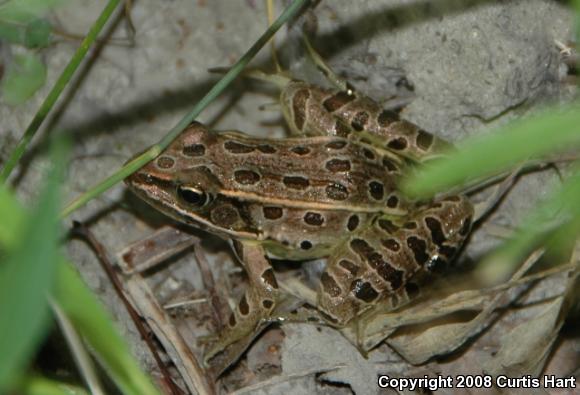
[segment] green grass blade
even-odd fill
[[[28,217],[24,226],[24,231],[14,247],[7,249],[4,261],[0,268],[0,342],[0,394],[4,392],[19,376],[45,333],[48,323],[49,311],[46,298],[52,287],[58,255],[58,245],[60,234],[58,224],[59,198],[59,186],[64,168],[62,150],[57,147],[53,151],[53,161],[55,167],[48,176],[48,181],[41,195],[38,205]]]
[[[84,284],[71,265],[63,262],[59,267],[55,289],[54,298],[77,330],[91,347],[108,373],[124,394],[129,395],[155,395],[159,393],[140,369],[130,352],[127,346],[113,325],[110,317],[88,288]]]
[[[0,222],[0,246],[3,246],[7,250],[15,247],[18,241],[22,239],[22,234],[26,219],[24,208],[20,206],[15,197],[10,192],[7,187],[0,185],[0,218],[2,219]]]
[[[57,273],[54,295],[55,299],[81,334],[89,344],[118,386],[123,389],[125,394],[157,394],[147,377],[140,371],[128,348],[112,323],[110,318],[100,303],[78,276],[71,265],[61,260]],[[6,250],[14,249],[18,241],[22,237],[26,219],[25,211],[5,187],[0,186],[0,243]],[[28,284],[28,278],[10,278],[15,285]],[[2,298],[0,302],[7,300],[14,304],[15,299],[8,299]],[[0,284],[4,277],[0,266]],[[26,245],[32,246],[30,239]],[[0,355],[0,366],[2,363],[2,355]],[[0,354],[4,353],[0,345]],[[25,336],[22,332],[18,336]]]
[[[0,182],[4,184],[24,153],[29,143],[54,105],[67,84],[71,78],[100,32],[120,2],[120,0],[110,0],[102,12],[93,25],[77,50],[61,74],[53,87],[43,102],[4,166],[0,171]],[[2,11],[2,7],[0,7],[0,15]]]
[[[160,142],[127,164],[112,175],[99,183],[67,205],[63,211],[62,216],[65,217],[97,196],[101,194],[140,168],[148,162],[153,159],[165,148],[170,144],[173,139],[191,123],[203,110],[210,103],[236,78],[243,69],[283,24],[294,16],[307,0],[294,0],[282,13],[277,19],[252,46],[236,63],[212,88],[193,108],[190,112],[181,119],[168,133]]]
[[[26,378],[22,384],[20,385],[19,392],[24,395],[89,395],[84,389],[73,386],[67,383],[60,382],[37,376],[32,376]]]
[[[458,150],[444,159],[425,167],[419,172],[407,178],[401,186],[403,191],[410,195],[418,197],[427,197],[439,191],[443,191],[467,181],[496,174],[514,167],[533,158],[542,158],[549,154],[580,146],[580,107],[578,102],[563,108],[550,108],[537,115],[518,121],[500,129],[496,133],[476,137],[468,140],[458,146]]]

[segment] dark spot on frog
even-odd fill
[[[352,232],[353,231],[358,227],[360,220],[359,222],[359,217],[356,215],[351,215],[348,220],[347,227],[348,230]]]
[[[247,300],[246,295],[244,294],[241,299],[239,303],[239,310],[242,315],[247,315],[249,312],[249,306]]]
[[[418,147],[425,151],[429,149],[433,143],[434,137],[432,134],[428,133],[423,130],[419,130],[416,137],[416,143]]]
[[[292,104],[294,124],[298,130],[302,130],[303,127],[306,120],[306,102],[310,96],[310,92],[306,89],[299,89],[294,95],[292,99]]]
[[[192,144],[194,145],[185,146],[182,151],[183,155],[190,157],[197,157],[205,155],[205,146],[201,144]]]
[[[399,121],[400,118],[396,112],[388,110],[383,110],[380,114],[377,119],[378,123],[381,127],[387,127],[393,123]]]
[[[328,170],[335,173],[338,172],[343,172],[351,170],[351,164],[349,160],[334,159],[330,159],[332,160],[327,161],[325,166],[327,170]]]
[[[344,148],[347,145],[346,141],[340,140],[336,140],[326,144],[326,147],[330,149],[337,150]]]
[[[306,155],[310,153],[310,149],[308,147],[300,146],[295,146],[290,149],[290,151],[298,155],[302,156]]]
[[[304,250],[308,250],[312,248],[312,246],[313,246],[311,242],[307,240],[305,240],[300,243],[300,248]]]
[[[162,169],[168,169],[172,168],[175,164],[175,160],[172,158],[165,156],[161,156],[161,157],[157,159],[157,166]]]
[[[343,259],[338,264],[344,269],[348,271],[351,275],[355,276],[358,274],[359,270],[359,266],[349,260]]]
[[[281,218],[283,214],[283,209],[280,207],[270,206],[266,206],[262,208],[265,219],[274,220]]]
[[[385,168],[389,171],[391,172],[393,171],[397,171],[398,169],[394,162],[389,159],[385,157],[382,159],[382,163]]]
[[[350,289],[354,296],[359,299],[367,303],[371,303],[373,301],[378,297],[378,293],[372,286],[369,282],[365,282],[357,279],[351,283]]]
[[[369,192],[372,197],[376,200],[382,200],[384,196],[384,187],[382,183],[375,181],[371,181],[369,184]]]
[[[404,272],[400,270],[394,268],[390,263],[386,261],[381,259],[381,261],[376,263],[378,264],[375,269],[380,276],[387,282],[390,284],[392,290],[396,290],[400,288],[403,284],[403,278]]]
[[[351,133],[351,129],[343,122],[341,120],[337,120],[335,124],[334,133],[337,136],[342,137],[346,137]]]
[[[262,301],[262,306],[266,309],[270,309],[274,304],[274,302],[272,300],[266,299]]]
[[[232,313],[229,318],[229,324],[232,328],[233,327],[236,325],[236,319],[234,313]]]
[[[260,152],[267,154],[273,154],[277,151],[275,147],[271,146],[272,145],[262,144],[264,145],[260,145],[257,147]]]
[[[400,250],[400,243],[396,240],[391,238],[389,239],[385,239],[381,241],[382,245],[386,248],[392,251],[396,251],[395,252]]]
[[[313,212],[307,212],[304,216],[304,222],[309,225],[316,226],[321,226],[324,222],[324,218],[321,214]]]
[[[427,245],[425,241],[414,236],[412,236],[407,238],[407,243],[408,247],[412,250],[416,261],[420,266],[424,266],[430,258],[426,251]]]
[[[381,228],[387,232],[389,233],[393,233],[398,230],[398,227],[393,224],[390,220],[384,219],[380,219],[378,222],[380,228]]]
[[[363,153],[366,158],[370,160],[374,160],[376,157],[374,153],[370,149],[366,148],[364,150],[363,148]]]
[[[250,146],[233,141],[229,140],[224,143],[224,148],[228,151],[235,154],[241,154],[250,153],[254,151],[255,147]]]
[[[351,240],[350,245],[351,249],[361,257],[366,259],[370,254],[374,252],[373,248],[364,240],[360,239],[355,239]]]
[[[355,96],[348,93],[349,92],[341,91],[323,101],[323,105],[325,109],[329,112],[333,112],[337,110],[345,105],[351,101],[355,99]]]
[[[309,180],[306,178],[298,176],[286,176],[283,178],[283,182],[285,186],[292,189],[303,190],[309,187]]]
[[[408,144],[406,139],[402,137],[398,137],[398,138],[393,139],[387,144],[387,148],[390,148],[396,150],[402,150],[406,149]]]
[[[440,221],[433,217],[425,217],[425,223],[430,231],[431,237],[434,242],[437,246],[442,246],[446,239],[445,235],[444,235]]]
[[[399,200],[395,195],[391,195],[387,200],[387,206],[390,208],[396,208],[399,202]]]
[[[332,297],[336,297],[340,295],[341,293],[341,289],[333,277],[330,276],[327,272],[323,272],[321,276],[321,284],[325,293],[326,293]]]
[[[278,289],[278,284],[274,274],[273,269],[269,268],[263,272],[261,276],[264,282],[270,286],[274,289]]]
[[[347,199],[349,194],[347,188],[343,185],[339,183],[330,183],[326,188],[326,194],[330,199],[340,201]]]
[[[260,176],[257,172],[250,170],[236,170],[234,173],[234,178],[236,182],[242,185],[253,185],[259,182],[260,180]]]
[[[373,251],[373,252],[368,255],[367,256],[367,260],[369,264],[372,268],[376,269],[383,263],[383,259],[381,254]]]
[[[363,111],[356,113],[354,117],[351,122],[351,125],[354,130],[358,131],[362,131],[365,127],[369,119],[369,114],[366,112]]]
[[[221,227],[228,228],[232,227],[240,218],[237,210],[232,206],[228,204],[225,204],[218,206],[211,211],[211,219],[214,224]]]
[[[443,245],[438,248],[438,252],[443,255],[449,259],[452,259],[455,255],[457,251],[457,249],[453,247],[444,245]]]

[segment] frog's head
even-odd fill
[[[156,158],[125,179],[125,182],[136,195],[160,211],[181,222],[219,234],[227,234],[231,236],[244,237],[249,227],[245,220],[243,204],[219,193],[223,187],[207,153],[215,142],[216,136],[201,124],[195,123],[187,129],[164,151]]]

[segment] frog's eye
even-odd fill
[[[187,203],[196,207],[201,208],[210,201],[209,196],[203,191],[195,187],[191,186],[183,185],[179,185],[177,188],[177,193],[180,198]]]

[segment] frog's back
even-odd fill
[[[181,172],[186,176],[189,169],[204,166],[220,181],[219,193],[242,201],[286,207],[309,208],[321,210],[342,210],[352,212],[384,212],[395,215],[406,213],[406,203],[399,197],[396,184],[400,174],[399,164],[394,160],[382,156],[370,147],[336,137],[326,137],[278,139],[262,139],[252,138],[237,132],[214,133],[199,124],[195,124],[181,136],[182,143],[173,144],[163,155],[173,158],[188,158],[178,161],[176,171]]]

